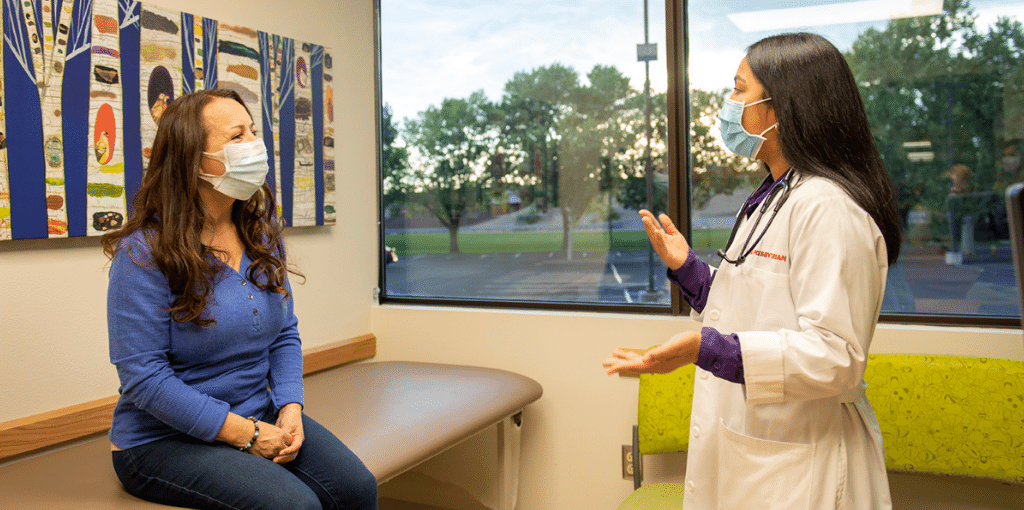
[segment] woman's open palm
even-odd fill
[[[689,253],[690,247],[687,241],[667,215],[661,214],[656,220],[652,213],[646,210],[639,210],[648,237],[654,249],[669,269],[674,271],[683,265]]]

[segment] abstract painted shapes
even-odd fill
[[[334,222],[333,95],[329,57],[317,46],[189,14],[143,6],[136,0],[0,0],[0,13],[5,14],[0,63],[0,240],[66,236],[98,235],[121,226],[129,215],[131,195],[138,189],[157,122],[167,103],[187,90],[221,87],[238,91],[252,113],[274,158],[274,173],[267,177],[276,191],[282,222],[291,225],[329,224]],[[6,117],[19,119],[16,132],[7,131]]]
[[[109,16],[105,16],[97,15],[94,8],[94,23],[95,31],[93,36],[95,42],[96,33],[105,34],[118,34],[119,30],[119,25],[117,20],[116,11],[113,17]]]
[[[336,225],[336,190],[334,148],[334,133],[333,88],[331,84],[333,68],[332,57],[327,48],[322,48],[322,63],[323,105],[323,155],[322,159],[323,183],[323,225]]]
[[[115,212],[97,212],[93,214],[92,230],[99,232],[105,232],[111,230],[115,230],[121,227],[124,222],[124,217],[122,214]]]
[[[194,64],[193,69],[196,90],[202,89],[204,81],[204,68],[205,70],[204,57],[203,18],[195,16],[193,24],[193,60]]]
[[[149,107],[149,113],[154,125],[158,124],[163,112],[166,108],[168,103],[175,98],[175,83],[170,71],[166,68],[162,66],[156,66],[149,75],[149,80],[147,86],[147,104]]]
[[[104,79],[100,78],[120,75],[119,30],[109,30],[111,21],[116,24],[118,13],[118,0],[93,0],[92,64],[93,68],[93,81],[90,85],[89,119],[92,125],[87,163],[87,235],[94,236],[122,226],[127,212],[127,198],[125,193],[123,107],[121,80]]]
[[[248,108],[254,122],[259,123],[262,118],[260,67],[260,56],[258,32],[249,28],[221,23],[218,26],[218,75],[217,88],[233,90],[238,93]]]
[[[182,61],[181,63],[180,13],[173,13],[159,8],[143,5],[140,14],[140,44],[139,48],[140,62],[139,72],[142,87],[140,113],[142,143],[143,169],[148,166],[152,142],[155,137],[158,121],[168,103],[176,97],[181,89]]]
[[[7,159],[6,136],[6,116],[3,102],[4,98],[4,81],[0,72],[0,241],[12,239],[11,222],[10,191]],[[0,71],[3,71],[3,47],[0,43]],[[0,19],[3,14],[3,5],[0,1]]]
[[[47,230],[49,237],[68,237],[67,191],[64,163],[64,138],[62,112],[62,97],[65,65],[68,55],[74,0],[65,0],[55,12],[52,0],[43,0],[40,6],[26,1],[22,4],[27,31],[32,35],[30,42],[33,52],[33,62],[40,98],[43,133],[43,145],[45,168],[45,188],[47,216]],[[35,41],[36,27],[31,24],[36,19],[42,19],[42,46]],[[80,54],[73,45],[70,49],[76,55]],[[37,7],[42,9],[42,14],[35,12]]]
[[[120,83],[119,76],[119,72],[117,68],[104,66],[95,66],[93,70],[93,75],[95,80],[100,83],[107,84],[116,85]]]
[[[314,164],[315,153],[314,148],[314,126],[312,116],[312,102],[313,94],[310,77],[312,50],[312,44],[294,41],[295,65],[294,112],[295,121],[294,168],[292,187],[293,208],[290,226],[307,226],[316,225],[316,196]]]
[[[182,59],[182,94],[190,93],[205,88],[205,60],[204,56],[206,52],[204,34],[204,21],[202,17],[183,12],[180,15]]]
[[[290,97],[292,84],[291,71],[293,67],[290,58],[293,48],[290,39],[260,31],[257,35],[261,50],[261,89],[263,97],[264,140],[268,147],[268,152],[271,156],[272,185],[276,199],[278,216],[283,218],[284,203],[283,186],[284,176],[281,155],[281,119],[280,112],[285,97]],[[291,167],[289,164],[289,176]]]
[[[113,158],[116,149],[120,145],[117,141],[117,137],[121,134],[118,128],[113,109],[110,104],[105,102],[101,103],[94,118],[94,126],[93,147],[95,159],[98,164],[103,165],[110,163]]]
[[[142,136],[135,133],[141,133],[142,118],[139,114],[139,106],[142,102],[141,96],[140,63],[141,29],[140,25],[141,5],[137,0],[119,0],[117,13],[119,25],[119,42],[121,82],[122,144],[124,163],[124,177],[125,195],[130,215],[132,198],[140,187],[144,169],[143,165]]]

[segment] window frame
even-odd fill
[[[688,49],[688,0],[665,0],[665,10],[667,85],[667,139],[666,167],[669,178],[669,215],[677,225],[683,226],[688,239],[692,239],[691,209],[691,183],[692,161],[690,154],[690,112],[688,107],[690,98],[687,71],[689,58]],[[410,296],[389,296],[386,291],[386,266],[378,255],[378,288],[374,290],[377,303],[384,304],[546,311],[593,312],[657,315],[688,315],[690,311],[678,288],[671,284],[669,305],[627,305],[615,303],[481,299]],[[383,158],[381,113],[383,105],[382,89],[381,20],[381,0],[373,0],[374,32],[375,114],[378,232],[377,254],[383,253],[385,235],[383,201]],[[926,314],[896,314],[882,312],[879,317],[879,324],[892,324],[975,327],[1021,328],[1021,318],[998,316]]]

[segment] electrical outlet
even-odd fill
[[[622,445],[621,453],[622,465],[622,475],[623,479],[632,480],[633,478],[633,460],[632,445]]]

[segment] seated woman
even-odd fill
[[[151,161],[135,200],[134,212],[123,228],[103,236],[104,252],[112,259],[108,293],[108,324],[111,362],[116,365],[121,387],[110,433],[115,471],[128,492],[148,501],[195,508],[270,509],[377,509],[376,478],[342,442],[302,412],[303,391],[301,346],[287,271],[280,228],[270,187],[265,182],[268,166],[266,149],[242,100],[234,91],[206,90],[183,96],[167,105],[154,140]]]

